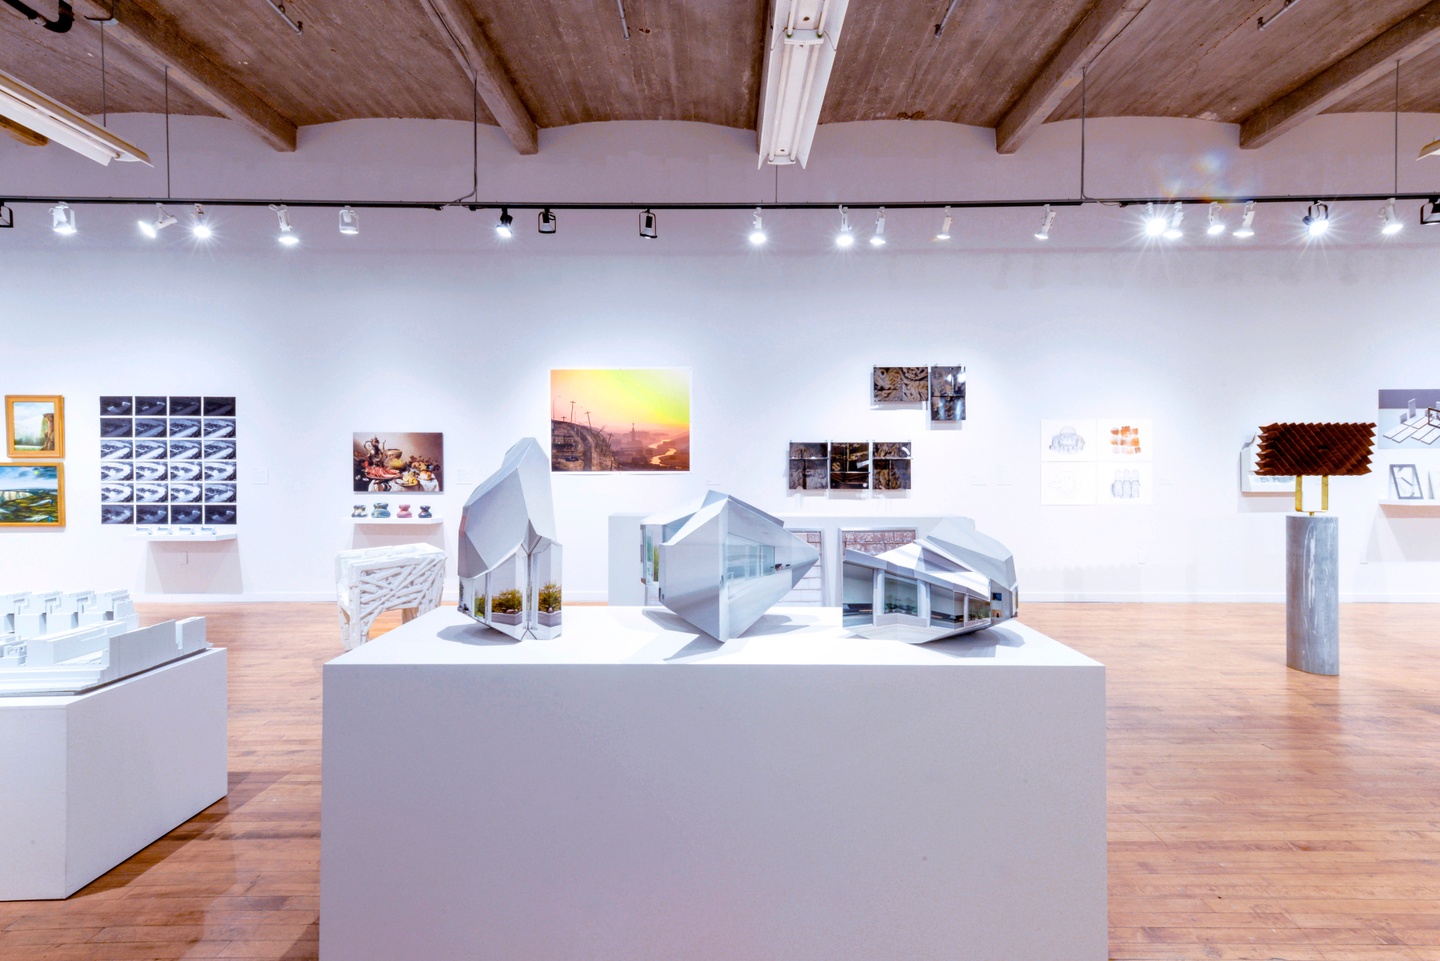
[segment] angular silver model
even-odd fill
[[[919,643],[979,630],[1016,615],[1018,590],[1012,553],[1003,544],[977,532],[971,518],[946,518],[926,535],[911,543],[874,556],[854,550],[844,551],[842,578],[842,624],[855,635]]]
[[[460,525],[458,565],[461,612],[514,638],[554,638],[561,634],[561,545],[556,542],[548,456],[533,437],[516,442],[507,452],[501,468],[474,490],[464,507]]]
[[[818,551],[803,539],[785,530],[780,520],[726,494],[711,491],[681,511],[651,516],[643,522],[643,565],[647,604],[661,604],[700,630],[722,641],[742,635],[772,606],[785,597],[819,559]]]

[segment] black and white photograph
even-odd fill
[[[204,487],[204,499],[206,503],[234,503],[236,499],[236,485],[232,483],[207,483]]]
[[[140,504],[135,507],[135,523],[143,525],[163,525],[169,523],[169,509],[167,505],[161,504]]]
[[[154,504],[168,502],[168,485],[161,483],[138,483],[134,485],[135,502],[140,503]]]
[[[208,397],[204,398],[203,411],[204,417],[236,417],[236,399],[232,397]]]
[[[208,418],[203,421],[203,433],[205,438],[234,438],[236,430],[234,418],[220,418],[216,419]]]
[[[101,483],[101,504],[116,504],[133,503],[134,499],[133,485],[129,483]]]
[[[128,482],[133,480],[135,476],[133,461],[101,461],[101,479],[103,483]]]
[[[134,398],[130,396],[101,396],[100,401],[100,412],[102,417],[118,416],[127,417],[134,415]]]
[[[169,421],[168,437],[173,438],[197,438],[201,436],[202,421],[196,418],[176,418],[172,417]]]
[[[168,429],[166,420],[162,418],[136,418],[134,421],[133,436],[137,438],[158,438],[166,436]]]
[[[169,480],[174,481],[188,482],[199,481],[203,478],[208,479],[208,466],[202,470],[201,462],[194,460],[171,460],[168,464]]]
[[[167,480],[169,475],[169,462],[164,460],[133,461],[133,479],[137,481],[145,481],[154,482]]]
[[[204,487],[197,483],[171,483],[169,487],[170,503],[177,504],[198,503],[204,500]]]
[[[931,366],[929,379],[931,421],[936,423],[965,421],[966,417],[966,368],[962,366]]]
[[[172,461],[181,460],[200,460],[202,449],[202,442],[198,440],[171,440],[169,444],[169,456]]]
[[[170,510],[171,516],[171,523],[177,525],[197,525],[203,523],[204,509],[201,504],[181,504],[172,502]]]
[[[1416,464],[1392,464],[1389,469],[1392,482],[1397,500],[1415,501],[1426,499],[1424,490]]]
[[[161,396],[136,396],[135,401],[135,417],[166,417],[168,410],[168,398]]]
[[[102,460],[127,460],[132,459],[134,455],[132,442],[128,440],[103,440],[100,446],[100,455]]]
[[[101,417],[100,438],[128,438],[133,436],[133,419],[117,417]]]
[[[101,511],[101,525],[114,525],[118,524],[129,525],[134,524],[134,510],[133,506],[117,504],[102,504]]]
[[[202,399],[198,396],[171,396],[169,400],[169,417],[199,417],[202,412]]]
[[[232,438],[223,440],[205,440],[204,445],[204,460],[234,460],[236,456],[236,443]]]
[[[133,442],[133,455],[135,460],[166,460],[169,444],[164,440],[138,439]]]
[[[236,507],[232,505],[207,505],[205,507],[205,524],[210,525],[227,525],[236,523]]]
[[[210,461],[204,463],[203,477],[204,481],[237,481],[237,470],[236,463],[232,461]]]

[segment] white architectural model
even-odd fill
[[[460,527],[459,551],[460,611],[493,628],[518,639],[559,637],[561,630],[561,546],[556,540],[550,477],[550,459],[534,438],[525,438],[509,448],[500,469],[477,487],[465,504]]]
[[[874,556],[854,550],[845,550],[842,574],[842,624],[858,636],[920,643],[987,628],[1017,613],[1017,587],[1013,556],[1003,544],[977,532],[973,520],[966,518],[945,518],[925,536],[912,543]]]
[[[336,561],[337,594],[342,642],[346,650],[354,649],[369,640],[369,632],[375,618],[382,612],[398,609],[402,611],[402,622],[438,608],[442,594],[446,556],[442,549],[425,543],[339,552]]]
[[[0,595],[0,695],[72,694],[118,680],[208,648],[203,617],[166,622],[142,629],[127,591],[119,590],[100,593],[92,592]]]
[[[661,604],[704,632],[722,641],[740,636],[799,583],[820,557],[815,547],[785,529],[782,521],[730,496],[712,490],[683,510],[648,517],[643,524],[643,574],[647,604]]]

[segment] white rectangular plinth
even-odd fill
[[[214,648],[94,690],[75,695],[0,697],[0,809],[7,825],[0,833],[0,900],[64,899],[227,794],[226,701],[226,653]]]
[[[514,642],[450,610],[435,611],[328,663],[324,670],[321,931],[322,961],[525,959],[529,961],[758,961],[873,961],[879,959],[1103,961],[1107,953],[1104,667],[1015,621],[960,639],[919,646],[844,637],[837,608],[773,610],[744,638],[722,645],[696,634],[667,612],[624,608],[567,608],[561,639]]]

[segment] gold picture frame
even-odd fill
[[[5,402],[7,456],[12,459],[27,458],[59,459],[65,457],[63,395],[6,395]]]
[[[65,526],[65,500],[64,467],[61,463],[0,462],[0,528],[45,528]]]

